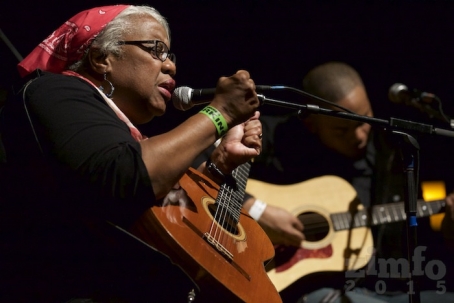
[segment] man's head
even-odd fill
[[[334,103],[361,115],[369,116],[373,115],[369,100],[363,83],[358,73],[350,66],[344,63],[338,62],[329,62],[318,66],[311,70],[303,79],[303,89],[307,92]],[[319,114],[321,115],[311,115],[304,120],[310,131],[317,135],[323,144],[329,148],[349,158],[355,159],[364,155],[370,131],[370,125],[355,121],[345,119],[335,118]],[[327,104],[317,103],[322,107],[327,107]],[[328,106],[331,109],[338,110],[338,108]]]

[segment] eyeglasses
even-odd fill
[[[135,45],[150,53],[152,56],[158,59],[163,62],[168,58],[174,63],[176,63],[176,58],[175,54],[169,52],[169,48],[168,47],[163,41],[157,40],[142,40],[140,41],[118,41],[117,44],[120,45]],[[143,44],[150,44],[150,46],[146,46]]]

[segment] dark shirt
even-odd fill
[[[101,301],[117,299],[132,302],[145,302],[165,296],[176,296],[180,291],[162,292],[173,277],[168,259],[119,229],[127,230],[144,211],[156,202],[147,171],[141,157],[140,144],[133,139],[127,125],[117,117],[96,89],[80,78],[46,73],[29,84],[25,91],[25,102],[22,98],[23,91],[11,98],[3,108],[0,119],[0,127],[6,160],[0,171],[1,181],[0,260],[0,302],[63,302],[72,298],[90,298]],[[181,278],[181,273],[177,270],[174,277]],[[159,274],[151,277],[150,273],[156,270]]]

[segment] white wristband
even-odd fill
[[[258,221],[261,216],[263,213],[267,205],[267,204],[262,201],[258,199],[256,199],[249,211],[249,215],[255,220]]]

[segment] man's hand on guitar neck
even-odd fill
[[[304,228],[302,223],[291,213],[284,209],[270,205],[266,205],[265,209],[257,221],[262,227],[272,242],[272,243],[276,245],[280,244],[285,245],[295,246],[299,247],[305,238],[303,232],[302,232]],[[255,198],[249,198],[242,206],[249,212],[255,201]]]

